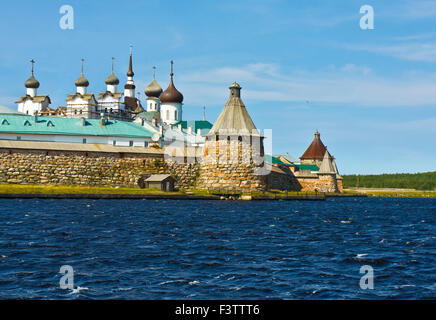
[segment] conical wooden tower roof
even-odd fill
[[[314,135],[315,135],[314,139],[311,144],[308,148],[300,158],[301,159],[319,159],[319,160],[323,159],[325,154],[327,150],[320,138],[320,134],[317,130]]]
[[[336,174],[336,171],[335,166],[333,163],[333,159],[332,157],[326,149],[326,151],[324,156],[319,170],[318,173]]]
[[[245,106],[240,96],[241,87],[235,82],[229,87],[230,91],[230,96],[223,110],[217,119],[215,123],[207,135],[209,136],[216,135],[249,135],[260,136],[260,135],[247,111]]]

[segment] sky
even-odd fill
[[[272,153],[287,153],[300,157],[313,139],[314,132],[318,130],[324,143],[335,158],[341,174],[367,174],[436,171],[436,1],[424,0],[359,0],[327,1],[317,0],[295,1],[286,0],[214,1],[112,1],[80,0],[22,1],[2,2],[0,13],[0,105],[16,109],[15,101],[25,93],[24,82],[30,75],[30,59],[35,59],[35,75],[41,84],[37,94],[50,94],[53,108],[64,106],[66,95],[75,92],[74,81],[80,76],[81,58],[85,59],[85,75],[90,83],[87,91],[95,94],[105,91],[105,78],[111,73],[111,57],[115,58],[115,73],[120,80],[119,90],[125,85],[130,45],[133,45],[134,80],[141,100],[145,99],[144,89],[152,79],[154,65],[158,82],[164,90],[169,84],[170,60],[174,60],[174,85],[184,94],[183,119],[200,120],[206,105],[206,119],[213,123],[222,110],[229,95],[228,86],[236,80],[242,87],[241,96],[258,130],[271,129]],[[365,30],[360,27],[360,21],[364,14],[359,11],[363,5],[371,5],[374,11],[374,28]],[[61,29],[60,21],[64,15],[59,10],[64,5],[70,5],[74,11],[74,29]]]

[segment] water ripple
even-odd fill
[[[436,265],[435,261],[436,233],[435,223],[436,199],[333,198],[323,202],[292,201],[238,202],[159,200],[130,201],[126,200],[105,200],[1,199],[0,230],[0,298],[13,299],[27,298],[32,299],[260,299],[394,299],[436,298]],[[59,270],[62,265],[71,265],[74,269],[75,289],[62,291],[59,286],[60,275]],[[374,290],[360,290],[360,268],[363,264],[374,267]]]

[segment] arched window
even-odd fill
[[[168,121],[170,116],[169,115],[169,110],[166,111],[166,117]]]
[[[177,110],[175,110],[174,113],[174,120],[177,120]]]

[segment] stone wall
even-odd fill
[[[276,166],[271,166],[271,172],[268,176],[268,189],[288,191],[301,191],[302,187],[298,180],[293,173],[288,167],[281,165]]]
[[[79,152],[12,149],[0,149],[0,183],[41,184],[55,184],[100,186],[137,186],[138,179],[143,175],[163,173],[168,173],[176,178],[176,188],[221,189],[249,191],[273,189],[296,191],[342,192],[342,180],[337,178],[333,175],[324,175],[319,177],[315,174],[303,175],[295,175],[286,166],[268,173],[271,168],[261,166],[255,156],[248,161],[243,161],[243,152],[251,155],[257,151],[250,147],[243,148],[240,142],[229,142],[225,141],[218,144],[225,153],[216,153],[214,141],[213,148],[206,149],[203,161],[165,161],[162,154],[146,154],[94,152]],[[229,161],[232,152],[239,161]]]
[[[94,186],[98,185],[117,186],[137,186],[137,181],[142,175],[162,173],[169,173],[177,178],[176,187],[186,188],[195,184],[197,173],[196,165],[172,163],[167,165],[161,154],[126,154],[91,152],[79,152],[8,149],[0,149],[0,183],[41,184],[58,184]]]
[[[197,187],[203,189],[225,189],[241,191],[254,191],[267,189],[267,177],[264,168],[263,158],[261,156],[263,149],[262,143],[257,146],[244,139],[239,140],[238,137],[229,137],[228,139],[214,140],[206,142],[203,150],[203,155],[200,167],[200,175],[197,183]]]
[[[342,177],[337,177],[337,186],[340,193],[343,193],[343,181]]]
[[[307,191],[330,192],[339,192],[337,183],[336,176],[332,174],[319,175],[315,174],[311,174],[309,175],[301,176],[297,176],[298,181],[302,187],[301,191],[305,192]]]

